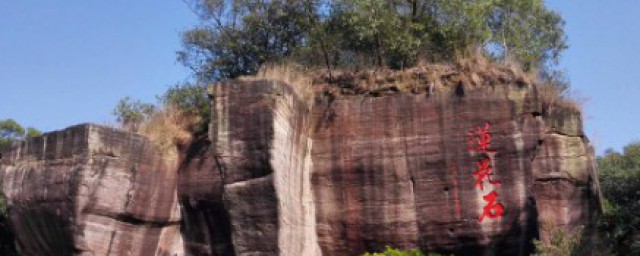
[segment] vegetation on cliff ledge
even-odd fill
[[[374,95],[385,91],[402,90],[421,92],[436,89],[444,84],[461,82],[478,85],[487,80],[505,80],[501,82],[521,82],[529,77],[554,85],[558,94],[569,87],[562,73],[555,68],[561,54],[567,47],[563,18],[544,6],[544,0],[486,0],[474,1],[450,0],[406,1],[386,0],[280,0],[256,1],[225,0],[183,0],[202,21],[196,27],[186,30],[182,35],[183,49],[177,52],[177,60],[193,71],[193,81],[172,87],[160,99],[159,107],[125,98],[118,105],[114,113],[126,129],[145,133],[143,123],[165,116],[180,117],[173,133],[196,133],[205,129],[209,108],[204,87],[213,82],[255,74],[267,64],[284,63],[302,68],[314,83],[338,84],[341,89],[339,93],[370,94]],[[379,74],[384,75],[383,80],[394,79],[393,83],[379,84]],[[169,111],[175,114],[154,114]],[[500,68],[490,63],[498,64],[508,68]],[[429,78],[432,83],[425,82],[423,78]],[[488,67],[481,71],[476,66]],[[376,75],[368,74],[375,69]]]
[[[322,67],[330,71],[334,69],[358,69],[379,68],[406,69],[422,63],[452,62],[461,54],[465,54],[478,48],[497,61],[513,60],[521,64],[526,71],[537,70],[549,78],[558,74],[552,70],[563,50],[567,48],[564,24],[561,16],[545,7],[543,0],[486,0],[474,1],[452,0],[403,1],[391,0],[287,0],[252,1],[228,0],[184,0],[202,20],[200,25],[183,32],[184,49],[178,52],[178,60],[191,69],[199,80],[209,82],[255,74],[263,63],[289,61],[308,67]]]
[[[14,120],[12,119],[8,119],[4,120],[0,120],[0,153],[4,150],[10,146],[13,141],[16,141],[31,137],[39,136],[42,132],[37,129],[31,127],[27,127],[26,129]]]

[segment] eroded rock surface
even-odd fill
[[[204,165],[198,160],[182,169],[179,193],[183,202],[191,202],[187,215],[202,220],[199,231],[209,234],[209,239],[187,239],[186,243],[210,252],[221,246],[238,255],[357,255],[365,252],[382,250],[387,246],[466,254],[493,253],[501,255],[522,255],[530,253],[532,239],[546,237],[551,230],[543,227],[556,227],[571,231],[580,226],[588,226],[599,213],[600,199],[592,148],[582,132],[580,113],[570,108],[549,105],[542,100],[534,86],[520,85],[499,85],[470,90],[461,86],[448,91],[426,94],[397,93],[380,97],[319,95],[312,107],[302,104],[294,90],[284,83],[257,80],[227,82],[214,87],[212,127]],[[478,163],[487,157],[491,159],[492,179],[501,183],[493,186],[485,181],[486,190],[480,190],[473,172],[478,170]],[[505,212],[499,218],[479,220],[487,203],[483,198],[494,190]],[[485,127],[491,137],[487,154],[470,150],[470,133]],[[223,212],[225,225],[205,219]]]
[[[311,102],[287,83],[265,80],[239,80],[218,84],[212,91],[212,119],[208,136],[200,136],[181,155],[179,160],[163,158],[144,137],[91,125],[81,125],[26,141],[3,155],[3,189],[9,200],[12,225],[16,230],[19,247],[24,255],[76,254],[99,255],[353,255],[383,250],[385,246],[468,255],[527,255],[533,238],[547,239],[553,227],[570,231],[593,224],[601,206],[593,150],[583,132],[580,112],[571,108],[553,104],[540,97],[536,87],[520,83],[467,88],[462,85],[444,91],[417,93],[399,92],[365,95],[318,94]],[[483,217],[485,207],[493,200],[500,205],[501,214],[495,206]],[[488,176],[478,175],[483,162],[491,168]]]
[[[316,240],[314,207],[311,188],[311,168],[310,155],[311,141],[308,135],[310,124],[309,105],[303,102],[291,88],[279,82],[267,81],[258,81],[243,83],[229,83],[216,88],[209,142],[199,142],[189,151],[180,170],[179,195],[184,206],[185,228],[198,230],[198,235],[184,238],[190,252],[219,255],[318,255],[320,251]]]
[[[182,255],[183,247],[179,227],[180,216],[176,195],[176,183],[175,160],[163,158],[145,137],[94,125],[78,125],[19,143],[2,156],[3,166],[2,187],[9,203],[11,225],[15,232],[19,251],[23,255]]]

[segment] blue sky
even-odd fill
[[[585,129],[591,141],[595,144],[597,152],[601,153],[609,147],[620,151],[626,144],[640,139],[640,114],[634,111],[639,107],[640,85],[640,18],[640,0],[617,0],[613,1],[591,0],[570,1],[562,0],[549,0],[546,5],[562,14],[566,21],[566,29],[569,39],[569,47],[561,61],[561,66],[567,70],[574,89],[579,98],[585,98],[584,109]]]
[[[152,101],[169,86],[189,78],[189,72],[175,61],[175,51],[180,49],[180,31],[198,23],[197,19],[180,0],[163,1],[151,0],[117,0],[109,1],[87,0],[47,1],[25,0],[21,1],[3,1],[0,5],[0,119],[13,118],[23,125],[36,127],[44,131],[57,130],[80,122],[114,123],[111,111],[118,100],[125,96]],[[640,115],[634,112],[640,93],[640,18],[640,1],[634,0],[603,1],[599,0],[568,1],[564,0],[548,0],[548,6],[560,12],[565,18],[570,47],[562,57],[561,66],[567,70],[576,95],[587,100],[584,104],[585,130],[599,153],[610,147],[619,150],[629,142],[640,139]]]
[[[83,0],[48,1],[0,1],[0,119],[13,118],[23,125],[32,126],[44,131],[57,130],[80,122],[113,123],[111,111],[119,99],[125,96],[155,102],[155,95],[162,93],[170,85],[188,78],[189,72],[175,61],[175,51],[180,49],[180,32],[197,23],[195,15],[179,0],[166,1],[150,0],[115,0],[111,1]]]

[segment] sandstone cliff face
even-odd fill
[[[226,255],[213,249],[223,247],[239,255],[356,255],[364,252],[381,250],[386,246],[468,254],[491,252],[503,255],[522,255],[530,252],[532,238],[546,239],[552,227],[562,228],[568,231],[591,224],[600,209],[599,191],[592,149],[582,131],[580,113],[568,108],[545,105],[534,86],[522,85],[502,85],[472,90],[462,87],[429,95],[400,93],[382,97],[346,96],[319,96],[312,108],[304,105],[297,94],[286,84],[270,81],[233,81],[214,87],[211,141],[203,158],[182,167],[179,194],[183,202],[191,202],[184,216],[206,220],[209,211],[224,215],[225,225],[211,221],[201,221],[189,227],[208,234],[209,238],[186,239],[186,243],[215,255]],[[495,191],[504,214],[480,221],[489,191]],[[490,162],[492,176],[483,182],[487,190],[480,189],[473,174],[485,158]],[[491,136],[486,152],[476,152],[470,149],[476,131],[483,129]],[[207,185],[216,186],[216,190],[204,189]],[[199,165],[202,159],[209,164]],[[490,185],[490,180],[501,184]]]
[[[178,192],[184,206],[185,227],[196,229],[201,235],[185,238],[189,253],[198,254],[228,255],[232,253],[239,255],[318,255],[320,251],[316,240],[314,208],[311,187],[311,164],[309,152],[312,145],[307,131],[310,124],[309,106],[303,103],[291,88],[276,82],[254,82],[250,83],[230,83],[218,88],[214,102],[210,137],[211,143],[197,143],[192,151],[197,157],[188,154],[180,171],[180,180]]]
[[[16,230],[20,247],[25,255],[70,254],[125,255],[356,255],[369,251],[378,251],[387,246],[464,254],[524,255],[530,252],[532,238],[547,239],[552,226],[569,231],[592,224],[600,209],[600,196],[592,148],[583,133],[580,113],[569,108],[551,105],[540,97],[535,87],[526,85],[498,85],[472,89],[462,86],[430,94],[394,93],[379,97],[320,94],[311,105],[287,83],[264,80],[229,81],[214,87],[212,95],[212,119],[208,138],[197,139],[182,155],[176,168],[174,160],[162,158],[143,137],[90,125],[77,126],[27,141],[3,156],[3,188],[10,202],[12,225]]]
[[[2,156],[3,166],[2,188],[9,203],[11,224],[15,232],[19,251],[24,255],[182,255],[183,247],[179,229],[180,218],[175,190],[177,176],[173,160],[162,158],[144,137],[108,128],[91,125],[78,125],[61,131],[49,133],[20,143]]]

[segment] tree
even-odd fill
[[[202,19],[202,24],[183,33],[184,49],[178,52],[178,60],[193,71],[199,81],[208,82],[252,74],[264,63],[291,60],[308,67],[342,68],[350,66],[404,68],[414,65],[417,60],[434,61],[451,61],[459,54],[479,47],[498,60],[512,59],[520,62],[526,70],[538,70],[549,77],[556,77],[552,71],[561,54],[567,47],[561,16],[545,7],[543,0],[308,0],[272,0],[258,1],[236,0],[185,0],[192,9]]]
[[[608,149],[604,156],[598,157],[597,160],[600,173],[600,182],[602,191],[605,198],[605,211],[600,223],[600,229],[603,236],[614,254],[619,255],[640,255],[640,142],[635,142],[626,146],[622,154]]]
[[[184,49],[178,52],[178,60],[193,71],[198,80],[205,82],[252,74],[266,61],[276,61],[290,56],[297,50],[309,44],[309,35],[316,16],[308,12],[317,10],[317,1],[309,0],[279,0],[257,1],[235,0],[184,0],[203,21],[201,25],[183,33],[183,40]]]
[[[9,147],[13,141],[18,141],[30,137],[34,137],[38,136],[42,134],[39,130],[31,127],[24,128],[13,119],[0,120],[0,152]]]
[[[488,24],[491,34],[489,44],[497,47],[497,52],[502,58],[511,55],[523,64],[525,69],[531,69],[535,68],[546,69],[559,61],[560,54],[568,47],[566,41],[566,36],[564,32],[564,22],[561,16],[545,7],[543,0],[493,0]]]
[[[194,132],[200,132],[206,130],[206,126],[209,122],[211,113],[209,101],[206,90],[206,87],[198,84],[183,83],[172,86],[162,95],[157,97],[165,108],[175,108],[186,115],[198,117],[200,121],[199,126],[194,128]]]
[[[166,115],[169,111],[178,116],[184,117],[189,120],[192,125],[188,125],[188,130],[193,133],[201,133],[206,131],[208,123],[210,119],[210,105],[205,86],[186,82],[171,86],[161,95],[156,96],[159,104],[146,103],[139,100],[134,100],[129,97],[125,97],[120,100],[112,112],[118,122],[126,129],[133,132],[139,132],[142,124],[149,123],[152,119],[161,117]]]
[[[341,48],[347,51],[355,52],[362,56],[374,56],[373,60],[366,61],[376,66],[388,66],[394,68],[400,68],[407,67],[416,60],[421,38],[417,37],[412,34],[415,27],[405,21],[402,16],[397,13],[396,8],[392,2],[383,0],[365,0],[361,1],[342,1],[335,5],[335,13],[329,22],[339,24],[333,33],[340,34],[342,39]]]
[[[133,100],[129,97],[125,97],[120,100],[115,108],[112,113],[116,117],[117,121],[121,123],[127,130],[133,131],[137,131],[141,123],[151,117],[157,108],[152,104],[144,103],[139,100]]]

